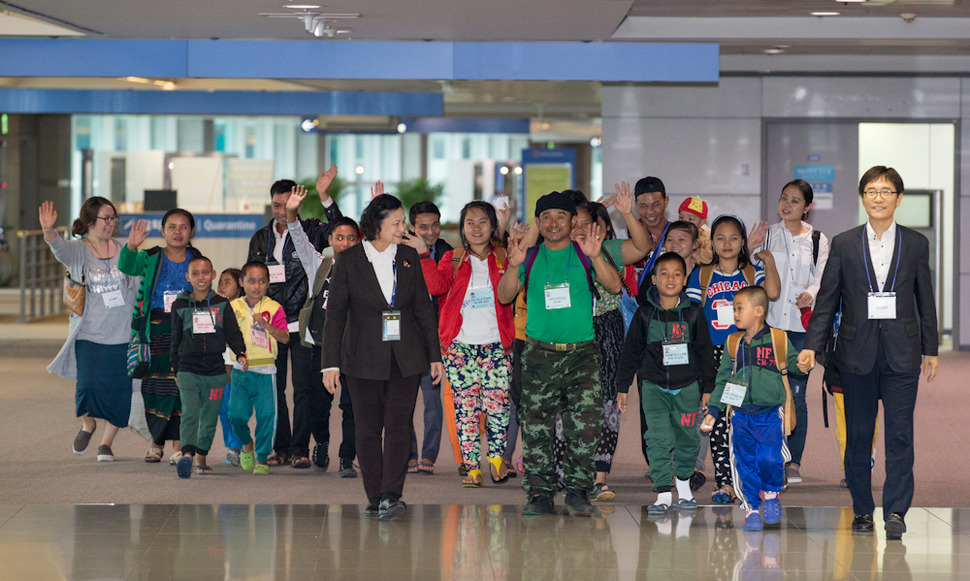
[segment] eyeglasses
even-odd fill
[[[103,220],[108,224],[114,223],[118,222],[119,219],[117,215],[113,215],[111,216],[97,216],[97,219]]]
[[[873,190],[865,190],[863,193],[866,198],[871,199],[882,198],[884,199],[889,197],[898,193],[898,192],[886,189],[880,190]]]

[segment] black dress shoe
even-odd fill
[[[885,519],[885,528],[887,539],[894,540],[901,540],[902,534],[906,532],[906,527],[902,513],[892,513]]]
[[[851,528],[852,532],[869,533],[874,532],[874,523],[872,514],[862,514],[860,515],[856,515],[852,523]]]

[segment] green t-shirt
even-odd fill
[[[563,249],[554,251],[549,250],[542,244],[531,268],[529,286],[526,298],[528,307],[526,335],[537,340],[553,343],[576,343],[594,339],[593,320],[593,298],[582,262],[571,244]],[[546,309],[546,285],[556,286],[568,282],[569,306],[565,308]],[[523,285],[525,281],[525,263],[519,267],[519,280]]]

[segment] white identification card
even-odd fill
[[[473,309],[484,308],[488,308],[494,305],[493,290],[491,286],[480,289],[473,289],[469,291],[469,295],[467,303],[467,308]]]
[[[177,291],[164,291],[164,313],[170,313],[173,304],[177,298],[180,293]]]
[[[268,334],[266,330],[258,326],[254,326],[251,330],[252,341],[254,346],[266,349],[270,349],[270,343]]]
[[[401,315],[400,311],[386,311],[382,313],[382,337],[383,341],[399,341],[401,338]]]
[[[552,310],[568,308],[571,306],[571,302],[568,283],[564,283],[560,285],[546,285],[544,290],[545,296],[545,309]]]
[[[870,292],[868,296],[868,319],[896,319],[896,294],[893,292],[874,293]]]
[[[737,406],[743,405],[744,398],[746,393],[747,387],[745,384],[729,382],[726,385],[721,397],[721,403],[728,405]]]
[[[280,283],[285,282],[286,278],[285,271],[285,265],[275,264],[277,265],[268,265],[268,267],[270,278],[270,283]]]
[[[663,363],[665,366],[684,365],[689,363],[688,343],[668,343],[663,345]]]
[[[120,290],[113,290],[101,294],[106,310],[125,306],[124,296]]]
[[[207,309],[202,311],[193,311],[193,333],[198,334],[204,334],[215,333],[215,327],[213,313]]]
[[[734,325],[734,316],[733,303],[728,303],[730,304],[716,307],[718,324],[725,326],[729,326]]]

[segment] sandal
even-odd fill
[[[488,461],[490,465],[490,475],[493,483],[500,484],[509,480],[510,476],[508,471],[506,469],[505,475],[501,477],[502,469],[506,466],[501,457],[495,458],[489,457]],[[498,479],[495,475],[499,475]]]
[[[266,465],[279,466],[283,465],[288,463],[289,459],[288,454],[282,453],[274,452],[267,458]]]
[[[674,504],[674,508],[681,510],[690,511],[695,511],[697,508],[697,504],[695,499],[687,499],[681,498]]]
[[[407,466],[407,474],[415,474],[419,472],[418,463],[417,459],[409,459]]]
[[[503,464],[508,472],[508,478],[515,478],[519,476],[518,472],[514,468],[511,462],[507,460],[503,460]]]
[[[213,473],[211,467],[207,465],[201,466],[203,465],[196,465],[193,469],[193,473],[197,475],[210,475]]]
[[[147,463],[160,463],[162,458],[163,453],[163,449],[156,446],[151,446],[143,460]]]
[[[712,501],[715,503],[724,505],[733,503],[736,499],[733,489],[730,485],[724,485],[712,495]]]
[[[468,474],[462,482],[462,486],[465,488],[482,488],[484,480],[482,471],[479,469],[469,470]]]
[[[647,512],[648,516],[661,516],[667,514],[671,507],[667,504],[660,503],[662,504],[654,504],[647,507]]]
[[[169,464],[172,465],[177,465],[178,461],[182,458],[182,454],[180,451],[176,451],[171,457],[170,455]]]
[[[307,469],[311,467],[311,463],[308,457],[293,457],[290,464],[293,468],[298,469]]]
[[[616,495],[608,486],[605,482],[598,482],[594,484],[593,499],[594,501],[607,502],[613,501]]]
[[[844,489],[848,488],[847,478],[842,478],[840,482],[840,488],[844,488]]]
[[[434,474],[435,467],[435,463],[425,458],[424,457],[418,465],[417,472],[424,474],[430,475]]]

